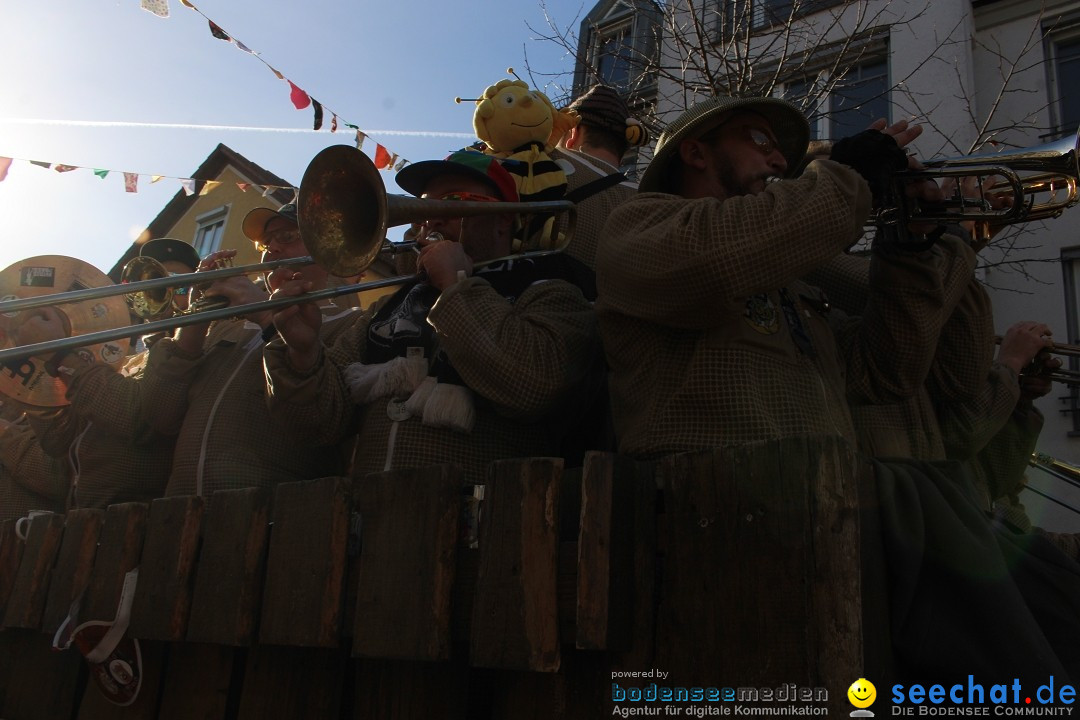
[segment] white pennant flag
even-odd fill
[[[196,179],[181,179],[180,183],[186,195],[189,196],[193,195],[195,193]]]
[[[169,9],[168,0],[141,0],[141,8],[150,12],[160,17],[165,18],[169,17]]]

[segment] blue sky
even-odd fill
[[[211,35],[205,18],[177,0],[169,0],[171,16],[164,20],[140,8],[139,1],[4,4],[5,36],[0,45],[3,91],[0,102],[0,156],[16,158],[0,188],[0,268],[35,254],[72,255],[107,271],[135,237],[181,187],[168,177],[151,186],[149,175],[189,177],[219,142],[297,185],[310,158],[327,145],[353,142],[353,130],[311,132],[313,110],[295,110],[289,99],[289,87],[256,58]],[[472,104],[455,105],[454,96],[474,97],[505,74],[508,66],[554,97],[569,85],[573,58],[529,28],[546,29],[545,11],[560,27],[575,26],[592,5],[570,0],[453,3],[419,0],[376,2],[193,0],[196,8],[327,107],[324,127],[329,128],[331,110],[371,135],[363,150],[373,155],[376,141],[411,161],[440,157],[472,138]],[[29,164],[25,159],[113,170],[104,180],[87,168],[63,174]],[[140,173],[138,193],[125,193],[121,171]],[[533,70],[563,74],[560,87],[547,78],[526,76],[526,59]],[[399,192],[389,173],[383,175],[390,192]]]

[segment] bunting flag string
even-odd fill
[[[182,4],[201,15],[208,23],[212,36],[235,45],[241,50],[253,56],[261,62],[279,79],[287,82],[290,89],[290,100],[298,111],[312,106],[314,115],[312,128],[317,131],[322,129],[324,111],[332,113],[333,118],[329,132],[336,132],[339,118],[337,113],[314,99],[311,95],[264,60],[259,53],[249,48],[215,22],[188,0],[180,0]],[[161,14],[147,6],[165,5],[165,14],[160,16],[167,17],[168,11],[167,0],[142,0],[144,8],[159,15]],[[402,167],[410,161],[402,159],[398,160],[397,154],[392,154],[394,159],[392,163],[381,165],[376,160],[376,166],[381,169]],[[359,149],[366,134],[361,132],[358,126],[342,120],[342,124],[349,128],[357,131],[357,145]]]
[[[117,172],[123,175],[125,192],[136,193],[140,175],[148,175],[126,171],[115,171],[110,169],[94,168],[42,161],[5,157],[0,156],[0,182],[5,180],[14,161],[26,162],[47,169],[52,169],[59,173],[66,173],[78,170],[91,169],[95,176],[104,179],[111,173]],[[188,196],[194,194],[197,182],[203,184],[198,195],[205,195],[221,184],[219,180],[202,180],[155,174],[149,175],[151,185],[167,178],[177,180]],[[260,188],[263,198],[277,190],[292,190],[295,194],[296,188],[290,185],[281,186],[273,185],[264,186],[247,183],[237,182],[236,186],[244,193],[251,187]]]

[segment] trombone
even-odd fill
[[[573,234],[573,203],[567,200],[528,202],[497,202],[446,201],[387,195],[378,170],[362,152],[348,145],[333,145],[319,152],[306,169],[299,189],[298,218],[301,236],[310,257],[292,259],[164,277],[0,303],[0,313],[9,313],[28,308],[204,282],[220,278],[297,265],[318,264],[333,275],[347,277],[360,274],[372,264],[383,247],[386,228],[441,217],[453,218],[512,213],[551,213],[571,211],[567,234]],[[324,289],[297,296],[267,300],[236,307],[221,307],[125,327],[111,329],[0,350],[0,366],[87,345],[209,322],[363,291],[399,285],[416,277],[406,275]],[[535,257],[560,253],[560,249],[524,254]],[[505,259],[501,258],[476,265],[481,266]]]

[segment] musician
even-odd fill
[[[273,337],[272,312],[260,309],[245,313],[243,306],[268,299],[267,290],[242,274],[217,280],[201,291],[204,296],[224,296],[237,311],[239,317],[180,327],[175,339],[165,338],[151,348],[143,383],[142,408],[158,431],[176,436],[175,459],[165,494],[169,496],[194,494],[206,496],[216,490],[249,487],[271,487],[280,482],[308,479],[341,473],[346,465],[344,455],[299,442],[294,437],[274,431],[266,406],[261,350],[268,338]],[[299,235],[294,204],[275,210],[264,208],[252,210],[244,219],[243,230],[268,261],[307,256]],[[337,307],[332,301],[324,301],[314,310],[322,316],[322,332],[330,336],[349,322],[354,309]],[[235,257],[235,249],[213,252],[201,260],[198,272],[212,270]],[[313,265],[306,270],[311,289],[325,288],[327,273]]]
[[[883,123],[855,137],[834,160],[814,160],[799,178],[777,181],[801,160],[808,144],[808,122],[792,104],[774,98],[717,98],[700,102],[677,118],[660,138],[653,161],[642,176],[639,196],[612,211],[597,253],[598,311],[609,365],[616,428],[621,452],[643,457],[781,437],[824,435],[856,440],[847,403],[851,397],[878,402],[911,395],[923,382],[940,332],[942,295],[940,264],[948,261],[919,235],[915,244],[877,243],[871,302],[861,320],[831,310],[821,292],[797,279],[843,250],[862,234],[882,168],[904,169],[909,163],[903,149],[922,129],[902,121],[886,128]],[[940,200],[940,190],[930,182],[909,184],[905,192],[930,200]]]
[[[390,469],[414,468],[449,462],[460,464],[467,478],[482,483],[489,462],[501,458],[552,455],[558,430],[598,352],[597,321],[579,289],[561,279],[563,258],[507,259],[479,266],[510,254],[514,219],[508,213],[475,217],[428,220],[422,230],[417,278],[369,310],[334,343],[318,342],[319,318],[305,303],[280,310],[274,320],[280,335],[264,351],[272,415],[307,443],[321,445],[336,442],[359,429],[353,476]],[[406,166],[397,176],[398,184],[414,195],[437,200],[517,201],[513,180],[492,156],[460,150],[442,161],[426,161]],[[276,270],[286,276],[274,296],[298,296],[309,289],[305,271]],[[430,243],[435,232],[443,238]]]
[[[26,516],[32,510],[65,512],[70,482],[66,469],[66,463],[45,453],[39,443],[23,412],[11,401],[5,401],[0,408],[0,521]]]
[[[551,156],[564,167],[567,178],[567,198],[575,202],[575,225],[566,252],[589,267],[595,269],[596,246],[604,223],[613,208],[632,197],[637,192],[637,184],[628,179],[620,169],[623,157],[629,147],[642,145],[648,141],[648,133],[644,125],[630,114],[625,102],[615,90],[605,85],[595,85],[567,106],[579,115],[580,123],[565,134]]]

